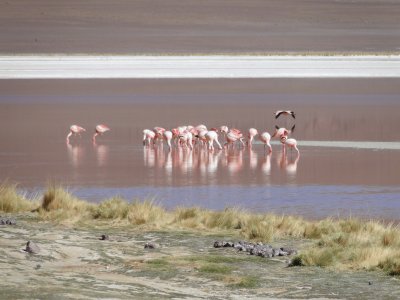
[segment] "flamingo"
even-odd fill
[[[233,128],[227,133],[226,138],[226,142],[224,146],[233,145],[234,142],[239,141],[244,145],[243,138],[243,134],[237,129]]]
[[[276,119],[281,115],[291,115],[295,120],[295,115],[294,111],[287,110],[285,111],[279,110],[275,112],[275,119]]]
[[[200,132],[201,131],[207,130],[207,127],[205,125],[201,124],[199,126],[198,124],[195,128],[196,130]]]
[[[285,146],[286,144],[289,148],[293,149],[294,148],[297,152],[297,154],[300,154],[298,149],[297,146],[297,141],[295,139],[291,138],[288,139],[287,136],[282,136],[281,139],[281,143]],[[284,149],[285,151],[285,148]]]
[[[143,143],[144,147],[146,145],[146,141],[147,141],[147,145],[150,145],[151,141],[154,139],[156,134],[155,135],[154,131],[148,129],[144,129],[143,132]]]
[[[163,134],[164,139],[166,140],[169,148],[170,151],[171,149],[171,141],[173,137],[173,133],[170,131],[164,131]]]
[[[249,139],[247,143],[249,147],[250,146],[251,148],[252,144],[254,138],[258,133],[257,129],[253,128],[250,128],[248,132],[248,137]]]
[[[208,149],[210,150],[214,150],[214,144],[213,146],[214,141],[216,142],[220,150],[222,149],[222,147],[218,140],[218,135],[216,131],[212,130],[209,130],[205,135],[205,137],[208,143]]]
[[[227,134],[229,132],[229,128],[225,125],[224,125],[220,127],[219,131],[222,133]]]
[[[279,128],[281,127],[276,126],[276,130],[274,134],[273,133],[272,137],[278,137],[276,138],[280,139],[284,136],[289,136],[287,135],[291,132],[289,130],[283,127]]]
[[[79,137],[81,133],[87,131],[84,128],[78,125],[71,125],[70,127],[70,131],[66,138],[67,143],[69,143],[69,139],[71,135],[79,135]]]
[[[199,131],[199,132],[197,136],[201,144],[203,145],[207,142],[206,135],[209,132],[206,130],[203,130]]]
[[[155,134],[155,136],[153,140],[153,143],[156,143],[156,141],[161,139],[162,141],[163,137],[163,133],[167,130],[165,128],[159,127],[154,127],[153,131]]]
[[[264,132],[260,135],[259,139],[264,143],[264,149],[267,145],[269,149],[270,154],[272,152],[272,148],[270,144],[271,136],[268,132]]]
[[[186,145],[184,146],[191,148],[189,149],[193,149],[192,140],[193,136],[192,133],[186,130],[184,132],[179,134],[179,140],[181,143],[181,145]]]
[[[96,138],[97,135],[101,135],[110,130],[111,129],[107,126],[103,124],[102,124],[95,126],[95,132],[92,138],[92,140],[95,144]]]

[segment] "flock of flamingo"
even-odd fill
[[[206,148],[211,151],[215,150],[214,143],[220,149],[231,147],[236,143],[240,145],[252,147],[253,142],[257,136],[271,154],[272,150],[270,143],[271,138],[275,138],[279,139],[283,146],[283,152],[287,147],[296,150],[298,154],[297,141],[293,138],[288,137],[293,132],[294,127],[290,130],[283,127],[276,126],[275,132],[272,136],[266,131],[259,134],[258,130],[254,128],[249,128],[247,136],[247,141],[244,141],[245,137],[241,131],[235,128],[229,128],[225,125],[215,128],[208,129],[205,125],[201,124],[196,126],[187,125],[174,128],[170,130],[160,127],[154,127],[152,130],[148,129],[143,129],[143,145],[147,147],[151,145],[155,146],[161,144],[165,141],[170,149],[175,145],[175,147],[183,147],[191,150],[195,146]],[[87,130],[78,125],[71,125],[69,133],[66,138],[68,144],[72,135],[79,135]],[[110,130],[108,126],[102,124],[95,126],[95,131],[92,140],[95,143],[97,135],[101,135]],[[295,113],[289,110],[285,111],[280,110],[274,113],[276,119],[282,115],[291,116],[295,119]],[[223,147],[219,141],[219,134],[226,140]]]

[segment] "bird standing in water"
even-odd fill
[[[281,142],[285,147],[285,145],[292,149],[293,148],[298,152],[296,153],[300,154],[299,151],[297,147],[297,143],[296,139],[290,138],[288,140],[287,136],[282,136],[281,138]],[[285,148],[284,149],[285,151]]]
[[[95,126],[95,132],[92,138],[93,143],[97,142],[96,141],[96,137],[97,135],[101,135],[110,130],[111,129],[107,126],[103,124],[102,124]]]
[[[272,148],[270,144],[271,136],[268,132],[264,132],[260,135],[260,139],[264,144],[264,149],[266,145],[267,146],[268,146],[270,154],[272,152]]]
[[[253,128],[250,128],[248,132],[248,139],[247,144],[250,148],[252,145],[252,143],[254,138],[258,133],[257,129]]]
[[[84,128],[78,125],[71,125],[70,127],[70,131],[66,138],[67,143],[69,144],[69,140],[70,136],[75,135],[79,135],[79,137],[81,133],[87,131]]]

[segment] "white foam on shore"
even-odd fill
[[[384,150],[400,150],[400,142],[388,142],[366,141],[317,141],[297,140],[299,148],[303,146],[308,147],[321,147],[344,148],[368,149]],[[276,145],[281,143],[278,141],[273,141],[270,143]]]

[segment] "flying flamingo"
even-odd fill
[[[98,135],[101,135],[110,130],[111,129],[107,126],[103,124],[102,124],[95,126],[95,132],[92,138],[92,140],[95,144],[96,140],[96,136]]]
[[[287,110],[285,111],[279,110],[275,112],[275,119],[276,119],[281,115],[290,115],[294,118],[295,118],[295,114],[294,111]]]
[[[254,138],[258,133],[257,129],[253,128],[250,128],[248,132],[248,136],[249,140],[247,142],[248,146],[250,146],[251,148],[252,144]]]
[[[291,138],[288,139],[287,136],[282,136],[281,139],[281,143],[285,146],[286,144],[289,148],[293,149],[294,148],[297,152],[298,156],[300,154],[298,149],[297,146],[297,141],[295,139]],[[285,148],[284,149],[285,151]]]
[[[143,143],[144,147],[146,145],[146,141],[147,141],[147,145],[150,145],[153,140],[154,139],[156,134],[155,135],[154,131],[148,129],[144,129],[143,132]]]
[[[272,148],[270,144],[271,136],[268,132],[264,132],[260,135],[259,139],[264,143],[264,149],[267,145],[269,149],[270,154],[272,152]]]
[[[276,130],[272,137],[278,137],[276,138],[281,139],[281,137],[286,136],[286,138],[289,134],[294,132],[295,126],[294,124],[293,127],[289,130],[283,127],[275,126]]]
[[[69,144],[69,139],[71,135],[79,135],[79,137],[81,133],[87,131],[84,128],[78,125],[71,125],[70,127],[70,131],[66,138],[67,143]]]
[[[209,130],[205,135],[205,137],[208,143],[208,149],[210,150],[214,150],[214,144],[213,146],[214,141],[216,142],[220,150],[222,149],[222,147],[218,140],[218,135],[216,131],[212,130]]]

